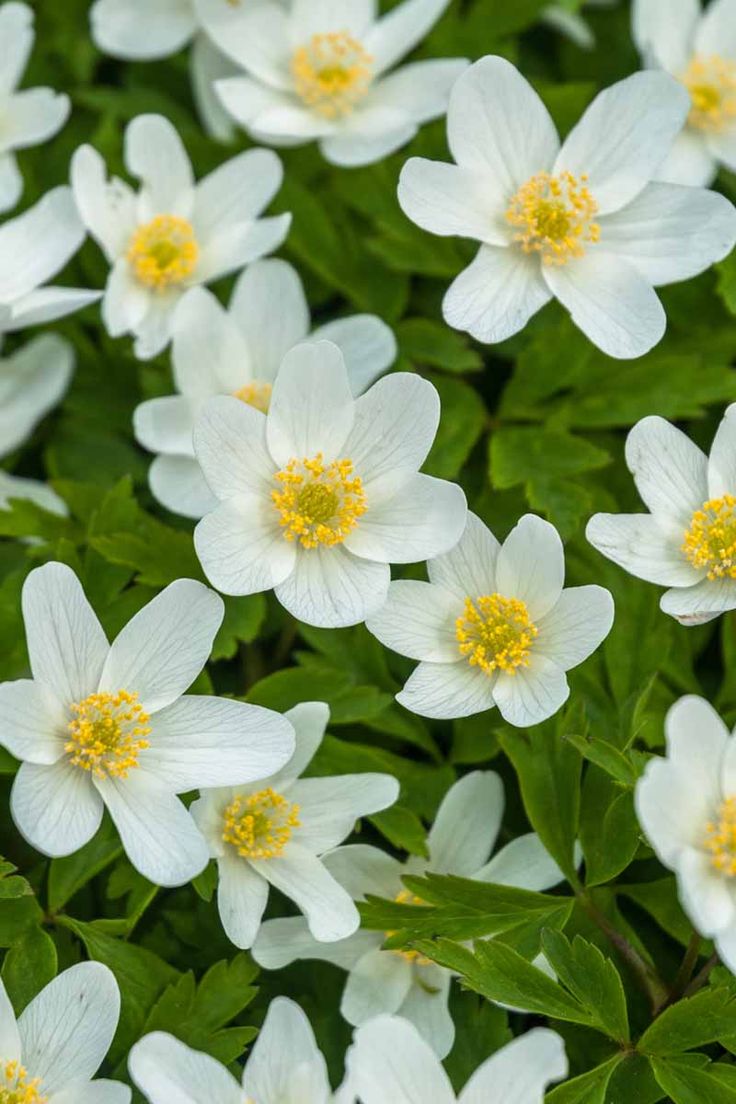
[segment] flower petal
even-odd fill
[[[361,314],[339,319],[320,327],[311,334],[313,340],[329,340],[340,349],[344,358],[352,393],[356,397],[364,392],[390,367],[397,355],[397,343],[392,330],[376,315]]]
[[[37,288],[57,274],[79,248],[84,238],[84,227],[78,214],[71,189],[64,186],[52,189],[32,207],[19,216],[5,222],[0,228],[0,303],[11,303]]]
[[[564,1078],[569,1070],[563,1040],[557,1033],[545,1028],[534,1028],[501,1048],[481,1065],[471,1077],[457,1100],[462,1104],[525,1104],[542,1099],[549,1084]]]
[[[124,4],[116,0],[96,0],[91,9],[90,14],[92,36],[97,47],[104,53],[125,59],[146,60],[166,57],[177,52],[187,43],[194,33],[196,26],[191,4],[186,0],[158,0],[154,8],[148,0],[125,0]]]
[[[410,962],[400,955],[378,949],[370,949],[349,971],[340,1005],[340,1013],[351,1025],[358,1026],[380,1014],[397,1012],[407,995],[412,984],[412,968]]]
[[[295,1071],[304,1068],[309,1070],[311,1093],[308,1099],[327,1102],[331,1095],[325,1060],[318,1049],[313,1030],[305,1014],[295,1002],[285,997],[276,997],[271,1003],[257,1039],[250,1052],[244,1069],[243,1082],[249,1093],[262,1100],[287,1100],[292,1094]]]
[[[295,568],[291,575],[275,587],[276,596],[283,606],[297,619],[318,627],[345,627],[363,622],[381,607],[385,600],[390,580],[389,565],[365,560],[354,556],[341,545],[306,550],[297,550]]]
[[[165,116],[154,114],[143,114],[135,117],[128,125],[125,132],[124,151],[125,164],[129,172],[141,180],[143,190],[139,199],[141,219],[145,221],[163,213],[190,216],[194,182],[191,163],[177,131]]]
[[[417,125],[397,108],[377,105],[357,111],[349,121],[334,132],[323,137],[320,142],[320,149],[326,160],[335,165],[346,167],[358,167],[368,165],[385,158],[409,142],[417,132]]]
[[[451,663],[458,659],[458,646],[455,630],[455,623],[462,609],[457,596],[440,586],[413,580],[398,580],[391,583],[385,604],[367,620],[367,628],[381,643],[402,655],[415,659],[441,663]]]
[[[181,294],[178,289],[155,298],[147,292],[148,306],[143,318],[130,330],[135,334],[134,353],[139,360],[149,360],[163,352],[171,340],[173,319]]]
[[[384,1104],[387,1100],[394,1104],[420,1104],[424,1101],[430,1101],[434,1104],[454,1104],[455,1096],[446,1073],[428,1044],[411,1024],[401,1018],[380,1014],[356,1030],[353,1047],[348,1053],[349,1085],[365,1104]]]
[[[263,149],[250,149],[223,163],[196,185],[193,222],[198,237],[204,240],[218,233],[227,232],[237,225],[257,218],[277,193],[283,180],[283,164],[275,151]]]
[[[664,866],[674,870],[679,856],[684,848],[701,846],[705,822],[713,813],[712,795],[696,793],[685,774],[671,762],[659,757],[653,757],[648,763],[635,789],[635,806],[638,821],[648,841]]]
[[[415,123],[422,123],[446,115],[451,90],[459,77],[467,69],[469,62],[464,58],[433,58],[408,64],[385,76],[374,84],[369,95],[369,102],[377,106],[383,106],[403,113]]]
[[[474,879],[498,885],[511,886],[538,892],[542,892],[556,886],[566,878],[542,843],[537,834],[532,832],[517,837],[501,848],[490,861],[474,873]]]
[[[429,561],[427,567],[431,582],[453,592],[462,602],[467,597],[475,598],[496,592],[496,567],[500,544],[485,524],[473,512],[468,512],[465,530],[458,544],[448,552]]]
[[[233,272],[273,251],[282,244],[288,233],[292,218],[290,212],[281,215],[240,223],[230,228],[222,229],[203,245],[196,272],[197,279],[201,282],[213,281]]]
[[[718,172],[717,158],[711,148],[711,144],[716,136],[705,137],[702,132],[686,128],[676,138],[667,156],[658,169],[654,181],[696,187],[707,187],[711,185]]]
[[[133,422],[134,433],[138,442],[150,451],[193,458],[193,429],[197,412],[197,404],[182,395],[170,395],[150,399],[138,405],[134,411]]]
[[[172,356],[175,383],[178,391],[192,400],[202,401],[223,392],[232,392],[250,382],[254,374],[248,345],[233,319],[224,309],[213,293],[202,287],[192,287],[180,300],[173,321]]]
[[[256,261],[244,271],[236,283],[230,303],[230,317],[241,333],[248,348],[253,378],[274,382],[286,352],[307,337],[310,325],[310,315],[302,282],[296,270],[288,262],[278,259]]]
[[[102,820],[103,804],[93,786],[90,775],[63,760],[52,765],[22,764],[16,775],[11,793],[10,808],[14,822],[21,834],[31,845],[44,854],[56,857],[72,854],[90,841],[97,831]]]
[[[404,866],[395,858],[376,847],[364,844],[349,844],[337,848],[322,856],[324,864],[328,870],[349,893],[354,900],[363,900],[367,894],[392,898],[398,895],[403,888],[401,877],[405,870]],[[368,933],[382,939],[380,933]]]
[[[137,223],[136,197],[130,186],[118,179],[108,182],[105,161],[95,149],[88,145],[82,145],[75,152],[71,160],[70,177],[75,203],[86,228],[98,243],[110,261],[119,257],[125,250]]]
[[[665,586],[693,586],[703,573],[691,565],[682,552],[684,529],[679,529],[661,514],[655,517],[647,514],[596,514],[589,521],[586,530],[586,538],[598,551],[636,577]]]
[[[13,153],[0,154],[0,213],[4,213],[16,206],[22,194],[24,185],[23,178],[18,167],[17,160]]]
[[[697,585],[686,588],[676,588],[667,591],[660,600],[660,607],[662,611],[674,617],[683,625],[694,626],[706,623],[721,614],[736,609],[736,581],[729,578],[718,579],[714,581],[704,578]]]
[[[496,567],[497,590],[506,597],[520,599],[527,605],[530,616],[535,621],[545,616],[558,602],[562,591],[565,569],[563,544],[554,526],[535,515],[527,514],[519,521],[504,542],[499,552]]]
[[[219,503],[210,490],[198,462],[188,457],[180,456],[157,456],[149,469],[149,485],[152,493],[159,503],[172,512],[188,518],[199,520],[206,514],[216,509]]]
[[[698,0],[634,0],[632,11],[632,33],[636,46],[646,65],[650,67],[659,66],[676,75],[685,68],[693,51],[693,36],[701,14],[701,7]]]
[[[533,650],[528,667],[518,667],[513,674],[501,672],[495,684],[493,692],[495,701],[504,719],[517,727],[526,728],[542,722],[555,714],[567,700],[570,692],[565,673],[556,663]]]
[[[708,462],[708,492],[710,497],[716,498],[734,492],[736,488],[736,404],[732,404],[726,411],[721,421],[713,441]]]
[[[343,29],[361,40],[376,19],[377,11],[377,0],[293,0],[290,19],[294,41],[301,42],[319,33],[327,33]]]
[[[26,4],[14,3],[0,8],[0,93],[5,94],[13,91],[23,76],[34,43],[34,13]]]
[[[678,772],[705,804],[703,808],[712,807],[719,802],[722,790],[722,768],[725,764],[731,744],[729,731],[720,716],[710,703],[695,695],[686,695],[678,700],[667,713],[665,724],[668,757],[675,766]],[[731,781],[730,777],[723,776],[723,782]]]
[[[614,616],[614,601],[609,591],[600,586],[591,585],[564,589],[556,605],[537,623],[539,632],[534,644],[535,650],[552,660],[565,671],[575,667],[589,657],[607,636],[613,624]]]
[[[67,95],[57,93],[49,88],[33,88],[17,93],[11,98],[7,108],[6,126],[3,132],[3,144],[6,149],[24,149],[41,143],[51,138],[64,124],[70,114],[70,102]]]
[[[57,320],[99,301],[104,293],[100,291],[52,286],[40,288],[27,293],[13,302],[11,318],[2,328],[7,332],[13,332],[35,325]]]
[[[420,227],[440,236],[459,236],[502,247],[508,245],[509,235],[507,225],[503,219],[498,198],[489,193],[486,176],[476,168],[462,168],[456,165],[414,157],[405,162],[399,178],[398,199],[404,213]]]
[[[195,453],[209,485],[218,498],[223,501],[241,494],[267,495],[272,488],[275,465],[266,448],[266,417],[253,407],[230,396],[216,396],[206,403],[195,425],[194,436]]]
[[[401,1018],[407,1020],[413,1025],[439,1058],[445,1058],[453,1047],[455,1039],[455,1025],[448,1006],[452,976],[449,971],[431,963],[420,967],[415,973],[414,979],[407,996],[397,1012]]]
[[[453,719],[481,713],[495,706],[493,691],[494,679],[463,661],[452,663],[439,663],[421,662],[396,697],[397,702],[418,715],[435,719]]]
[[[175,1101],[179,1104],[208,1104],[215,1098],[219,1104],[242,1104],[243,1093],[240,1085],[224,1066],[209,1054],[192,1049],[170,1034],[156,1031],[145,1035],[131,1049],[128,1060],[129,1071],[134,1083],[152,1104],[160,1104],[164,1101]]]
[[[268,448],[275,461],[283,467],[292,459],[311,458],[321,452],[328,462],[343,455],[342,449],[353,425],[355,405],[350,389],[343,357],[338,348],[328,342],[304,343],[296,346],[285,356],[274,386],[266,427]]]
[[[677,858],[678,887],[681,904],[698,932],[706,938],[712,938],[731,926],[736,919],[736,902],[728,880],[714,867],[710,853],[686,847]]]
[[[349,971],[367,951],[380,945],[382,938],[381,933],[359,930],[347,938],[333,943],[319,943],[311,934],[305,919],[299,916],[264,921],[251,951],[255,961],[266,970],[280,969],[300,959],[310,959],[327,962]]]
[[[21,1061],[21,1044],[14,1010],[4,984],[0,979],[0,1051],[6,1061]]]
[[[218,47],[257,80],[272,89],[291,90],[293,83],[290,67],[292,36],[288,15],[279,5],[272,3],[257,6],[242,19],[218,22],[207,19],[206,27]]]
[[[641,498],[654,515],[678,527],[683,534],[690,524],[693,512],[701,508],[708,497],[707,469],[708,463],[706,456],[684,433],[661,417],[648,416],[637,423],[629,433],[626,444],[626,463],[632,473]]]
[[[129,1086],[120,1082],[104,1079],[96,1079],[81,1084],[77,1081],[68,1086],[60,1092],[54,1093],[53,1104],[131,1104],[131,1090]]]
[[[736,28],[734,24],[734,0],[712,0],[700,18],[695,37],[695,49],[697,53],[708,55],[717,55],[733,60],[736,56]]]
[[[0,683],[0,743],[18,759],[39,764],[51,764],[57,762],[63,753],[65,732],[69,717],[67,711],[57,697],[43,683],[30,680],[18,680]]]
[[[0,360],[0,455],[5,455],[14,450],[28,438],[37,424],[60,400],[67,390],[74,368],[74,352],[70,344],[56,334],[43,334],[18,349],[9,357]]]
[[[322,942],[331,942],[346,938],[358,929],[360,920],[355,904],[329,873],[319,859],[307,849],[290,842],[283,854],[277,858],[254,861],[253,867],[277,889],[293,901],[306,917],[313,937]]]
[[[502,779],[493,771],[473,771],[451,786],[443,798],[427,838],[431,870],[436,873],[451,874],[467,878],[476,876],[476,872],[486,863],[496,841],[504,811],[505,799]]]
[[[298,560],[294,544],[286,540],[278,526],[275,512],[267,499],[249,495],[240,495],[220,504],[200,521],[195,530],[194,539],[196,552],[208,580],[224,594],[245,595],[271,589],[285,583],[295,572]]]
[[[225,934],[234,945],[242,950],[251,948],[259,931],[269,896],[269,883],[246,861],[234,851],[227,850],[217,861],[219,876],[217,895],[218,910]]]
[[[295,751],[285,766],[271,776],[268,781],[274,789],[281,790],[289,786],[304,772],[316,753],[324,737],[326,727],[329,721],[330,711],[326,703],[316,701],[312,702],[302,702],[285,712],[285,716],[293,727],[295,738]]]
[[[295,832],[299,845],[319,855],[339,845],[353,830],[357,821],[362,817],[381,811],[394,804],[399,794],[399,782],[388,774],[366,773],[302,779],[289,788],[289,798],[299,806],[300,827]]]
[[[445,321],[455,329],[467,332],[477,340],[486,344],[504,341],[524,328],[531,317],[551,300],[552,292],[543,279],[538,259],[525,255],[520,249],[482,245],[473,262],[457,276],[445,294],[442,308]]]
[[[450,549],[457,543],[464,529],[467,513],[465,494],[459,485],[419,473],[412,476],[393,493],[372,507],[369,498],[367,511],[353,531],[345,538],[345,547],[355,555],[365,559],[395,563],[410,563],[436,556]]]
[[[130,332],[138,332],[151,308],[151,298],[147,289],[135,279],[127,260],[123,257],[115,261],[110,271],[102,302],[102,320],[110,337],[117,337]]]

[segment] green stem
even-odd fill
[[[587,913],[609,940],[612,945],[629,968],[639,986],[647,997],[654,1015],[668,997],[667,987],[657,973],[645,960],[628,940],[608,919],[584,892],[578,898]]]
[[[717,953],[714,953],[708,960],[699,972],[685,989],[682,996],[686,998],[691,996],[705,986],[708,980],[710,974],[714,967],[718,965],[720,961]]]
[[[669,997],[660,1011],[681,998],[690,981],[698,959],[703,938],[698,933],[694,931],[677,974],[672,985]]]

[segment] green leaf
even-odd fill
[[[256,639],[265,619],[266,611],[266,604],[264,595],[260,593],[243,597],[228,597],[224,599],[226,615],[214,641],[211,656],[212,661],[231,659],[235,656],[241,643],[249,643]]]
[[[431,319],[417,317],[402,320],[396,328],[396,334],[401,354],[417,366],[428,366],[442,369],[447,372],[459,373],[480,371],[483,365],[482,358],[471,346],[469,338]]]
[[[545,1104],[606,1104],[608,1099],[607,1092],[609,1084],[613,1075],[621,1063],[623,1055],[617,1054],[595,1068],[552,1089],[545,1097]]]
[[[645,1054],[664,1057],[700,1047],[726,1036],[734,1036],[736,1020],[736,993],[727,987],[716,988],[710,987],[689,998],[681,1000],[664,1010],[654,1021],[639,1040],[638,1049]]]
[[[491,477],[494,486],[500,489],[506,489],[538,479],[542,472],[548,481],[598,469],[607,465],[611,459],[607,452],[586,440],[563,431],[532,427],[502,427],[491,435],[490,453]]]
[[[651,1059],[651,1067],[658,1083],[675,1104],[736,1104],[736,1088],[727,1085],[714,1075],[714,1065],[709,1063],[704,1069],[684,1058]]]
[[[621,1044],[629,1042],[629,1030],[627,1006],[621,977],[611,959],[607,957],[593,944],[578,936],[570,943],[560,931],[547,931],[542,933],[542,948],[546,958],[560,981],[581,1004],[588,1009],[592,1019],[602,1031]]]
[[[52,859],[50,863],[48,887],[48,907],[53,914],[63,908],[73,896],[99,873],[114,861],[123,851],[117,831],[109,818],[105,817],[99,830],[90,842],[71,855],[63,858]]]
[[[639,846],[640,830],[634,807],[632,789],[621,792],[619,784],[597,767],[590,767],[586,775],[580,823],[580,838],[586,862],[586,884],[590,886],[603,884],[613,879],[627,867],[633,859]]]
[[[55,944],[49,935],[39,926],[32,926],[27,928],[8,950],[2,966],[2,978],[17,1016],[26,1006],[57,973],[57,953]]]
[[[487,419],[487,413],[482,401],[474,389],[462,381],[434,375],[430,378],[440,394],[442,416],[435,440],[424,467],[425,472],[440,478],[453,479],[457,477],[482,433]]]

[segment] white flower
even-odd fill
[[[390,72],[398,61],[416,47],[446,9],[450,0],[406,0],[378,19],[374,0],[293,0],[290,12],[270,2],[244,13],[240,26],[225,27],[223,34],[209,28],[219,47],[247,71],[247,75],[217,80],[215,87],[226,109],[256,140],[291,146],[317,139],[323,156],[334,165],[356,166],[376,162],[407,143],[422,124],[445,113],[450,88],[468,63],[461,59],[435,59],[416,62]]]
[[[208,848],[177,794],[205,785],[261,779],[288,760],[294,748],[293,731],[287,720],[268,710],[225,699],[183,694],[203,667],[224,614],[221,598],[198,582],[184,579],[173,583],[135,615],[110,646],[75,574],[63,564],[53,562],[31,572],[24,585],[22,603],[33,679],[0,684],[0,743],[22,761],[11,791],[11,814],[21,834],[38,850],[50,856],[71,855],[95,835],[107,806],[131,863],[149,880],[162,886],[182,885],[207,865]]]
[[[338,846],[349,834],[360,817],[383,810],[395,802],[400,788],[392,775],[372,773],[300,779],[321,742],[330,712],[324,703],[314,702],[299,704],[286,714],[296,730],[296,749],[292,758],[280,771],[254,785],[203,790],[191,811],[219,867],[218,907],[225,933],[238,948],[251,948],[259,929],[271,885],[291,899],[305,916],[314,939],[327,942],[345,938],[359,927],[359,916],[352,899],[328,871],[320,856]]]
[[[140,115],[128,125],[125,135],[125,163],[130,174],[139,178],[142,185],[139,194],[117,177],[107,182],[104,161],[91,146],[81,146],[73,157],[71,174],[74,194],[82,219],[112,265],[103,301],[103,319],[110,336],[134,333],[136,355],[145,360],[162,351],[170,341],[173,312],[187,288],[216,279],[277,248],[288,232],[291,216],[258,217],[280,188],[283,172],[280,160],[271,150],[249,150],[225,162],[198,183],[194,182],[191,163],[175,128],[160,115]]]
[[[712,0],[702,13],[699,0],[633,0],[632,27],[634,39],[645,65],[664,69],[680,80],[689,94],[690,108],[686,125],[677,138],[667,158],[658,171],[657,179],[688,185],[709,185],[715,177],[720,163],[736,172],[736,0]]]
[[[709,703],[697,696],[686,696],[672,706],[666,718],[666,758],[652,757],[636,787],[635,800],[638,818],[646,836],[661,862],[676,874],[681,904],[699,933],[714,940],[719,955],[729,969],[736,974],[736,739]]]
[[[595,45],[595,35],[582,14],[562,4],[551,4],[541,10],[540,17],[541,21],[558,31],[578,46],[584,49],[592,49]],[[611,7],[618,0],[584,0],[582,7],[591,8]]]
[[[542,1104],[549,1084],[564,1077],[568,1069],[563,1040],[557,1033],[545,1028],[536,1028],[517,1038],[497,1051],[478,1068],[457,1097],[445,1069],[412,1024],[398,1017],[381,1015],[358,1029],[347,1055],[348,1074],[345,1081],[364,1104],[453,1104]]]
[[[461,488],[418,472],[432,445],[439,419],[439,400],[435,387],[415,374],[397,373],[376,382],[366,394],[354,400],[342,353],[332,342],[321,341],[295,346],[285,358],[274,385],[268,415],[232,397],[210,398],[195,428],[195,452],[210,488],[221,504],[199,522],[194,535],[196,551],[210,582],[224,593],[243,595],[274,588],[276,597],[294,617],[309,624],[332,628],[359,623],[383,604],[390,579],[389,563],[409,563],[446,550],[457,542],[465,524],[466,504]]]
[[[78,250],[85,237],[85,230],[77,212],[71,190],[67,187],[57,187],[49,192],[32,207],[0,225],[0,334],[61,318],[99,299],[99,292],[73,288],[43,286],[61,270]]]
[[[120,1010],[120,994],[114,976],[106,966],[96,962],[85,962],[70,967],[45,986],[25,1008],[17,1020],[4,986],[0,981],[0,1097],[9,1104],[69,1104],[73,1101],[89,1104],[129,1104],[132,1092],[126,1085],[110,1080],[92,1080],[108,1051],[117,1027]]]
[[[630,573],[644,580],[671,588],[661,597],[660,608],[685,625],[702,624],[736,607],[736,404],[730,405],[722,419],[708,458],[684,433],[659,416],[650,416],[640,420],[628,434],[625,459],[649,514],[596,514],[588,523],[585,536],[594,547]]]
[[[414,157],[402,168],[398,199],[406,214],[420,226],[438,235],[467,237],[482,243],[475,259],[452,283],[442,304],[446,322],[485,343],[500,342],[518,332],[551,298],[557,298],[590,340],[611,357],[632,358],[644,354],[664,336],[667,318],[653,287],[683,280],[701,272],[730,252],[736,240],[736,210],[725,197],[703,190],[650,182],[684,122],[690,102],[683,87],[665,73],[638,73],[600,93],[561,146],[552,119],[537,94],[512,64],[500,57],[485,57],[463,74],[453,88],[448,113],[448,140],[456,166]]]
[[[594,585],[563,589],[565,569],[563,545],[554,526],[533,515],[523,516],[502,545],[474,514],[469,514],[466,529],[457,547],[427,563],[430,582],[403,580],[391,582],[387,603],[367,620],[367,628],[386,646],[420,662],[396,700],[418,715],[434,718],[454,718],[472,715],[497,706],[506,721],[521,728],[536,724],[553,715],[569,697],[569,688],[565,672],[583,662],[609,633],[613,620],[613,602],[609,591]]]
[[[173,512],[198,519],[218,505],[195,458],[192,435],[195,421],[206,399],[219,394],[230,394],[267,412],[273,385],[283,358],[292,347],[309,336],[311,326],[309,310],[300,278],[293,267],[280,259],[260,260],[247,268],[237,282],[227,312],[210,292],[200,288],[190,290],[179,305],[174,321],[172,360],[177,395],[142,402],[134,414],[134,430],[139,443],[159,454],[151,467],[148,478],[155,498]],[[358,395],[389,367],[396,355],[396,342],[391,330],[375,315],[360,315],[337,320],[312,332],[312,340],[329,339],[342,349],[353,395]]]
[[[33,12],[25,3],[9,2],[0,6],[0,39],[3,47],[0,62],[0,213],[11,209],[20,199],[23,188],[23,180],[16,162],[15,151],[39,145],[54,135],[62,127],[69,115],[70,104],[68,95],[56,93],[49,88],[35,88],[16,91],[34,43]]]
[[[74,352],[70,344],[56,334],[43,334],[4,358],[0,358],[0,457],[5,456],[24,443],[40,421],[62,398],[70,381],[74,365]]]
[[[324,1058],[319,1050],[309,1021],[299,1006],[289,998],[279,997],[272,1001],[244,1068],[240,1084],[220,1062],[209,1055],[192,1049],[170,1034],[155,1032],[144,1036],[131,1050],[128,1061],[131,1078],[151,1104],[232,1104],[337,1104],[337,1096],[332,1095]]]
[[[418,901],[403,885],[402,876],[435,872],[538,891],[546,890],[564,878],[534,832],[518,837],[490,858],[500,830],[505,802],[502,780],[493,772],[472,772],[454,784],[446,793],[427,838],[428,860],[413,857],[403,863],[374,847],[359,844],[342,847],[324,857],[324,865],[356,901],[370,894],[406,903]],[[341,1002],[342,1016],[356,1027],[382,1012],[396,1013],[411,1022],[441,1058],[447,1055],[454,1042],[455,1028],[447,1007],[452,973],[413,951],[381,950],[387,934],[363,929],[336,943],[322,945],[312,938],[302,918],[280,918],[264,922],[251,952],[256,962],[266,969],[279,969],[296,960],[311,958],[333,963],[349,971]]]

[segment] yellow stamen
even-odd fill
[[[431,965],[431,960],[416,950],[408,949],[392,949],[392,953],[396,954],[408,961],[418,966],[422,966]],[[423,906],[426,902],[418,896],[405,888],[398,893],[394,899],[395,903],[400,904],[409,904],[417,906]],[[396,934],[396,931],[387,931],[385,934],[387,939]]]
[[[146,737],[150,734],[149,717],[140,705],[137,694],[122,690],[115,693],[94,693],[70,707],[74,716],[68,725],[69,738],[64,749],[70,757],[71,764],[92,773],[98,778],[112,777],[125,778],[131,769],[137,768],[139,753],[150,746]]]
[[[345,31],[324,34],[315,34],[306,45],[296,49],[292,55],[291,66],[296,91],[304,103],[325,118],[333,119],[350,114],[358,102],[367,94],[372,78],[372,59],[359,42]]]
[[[706,825],[705,847],[711,854],[711,864],[720,872],[729,877],[736,877],[736,798],[729,798],[722,803],[718,813],[718,819]]]
[[[736,122],[736,61],[723,58],[717,55],[705,56],[698,55],[693,58],[681,78],[691,97],[691,108],[688,121],[693,128],[718,133]]]
[[[272,392],[272,384],[265,381],[255,380],[233,392],[234,397],[264,413],[268,413]]]
[[[298,540],[305,549],[315,549],[318,545],[333,546],[343,542],[366,511],[366,498],[360,477],[354,475],[352,461],[344,458],[327,464],[320,453],[311,459],[291,460],[275,477],[280,489],[272,491],[272,499],[278,512],[284,537],[289,541]]]
[[[289,802],[286,798],[269,787],[254,794],[235,797],[226,808],[224,814],[223,841],[233,846],[243,858],[255,860],[276,858],[281,855],[292,834],[292,830],[300,826],[298,804]]]
[[[199,256],[199,249],[192,225],[185,219],[176,216],[158,215],[146,224],[139,227],[134,234],[127,249],[126,257],[138,281],[153,290],[162,292],[185,281],[194,272]]]
[[[4,1061],[0,1060],[0,1104],[46,1104],[47,1097],[42,1094],[40,1090],[41,1082],[39,1078],[29,1079],[26,1069],[17,1061]]]
[[[531,619],[526,605],[521,599],[510,599],[495,593],[474,599],[466,597],[463,615],[456,619],[456,633],[460,654],[467,659],[471,666],[478,666],[488,675],[500,670],[513,675],[520,666],[528,666],[531,647],[539,631]]]
[[[707,578],[711,581],[722,578],[736,578],[736,497],[727,494],[719,498],[706,501],[701,509],[694,513],[690,526],[685,534],[682,550],[690,562],[697,568],[707,568]]]
[[[576,177],[567,171],[555,176],[541,171],[524,184],[513,197],[506,212],[506,219],[515,230],[514,239],[526,254],[537,253],[546,265],[565,265],[570,259],[583,257],[586,246],[597,242],[600,237],[600,226],[593,220],[599,206],[586,186],[587,176]]]

